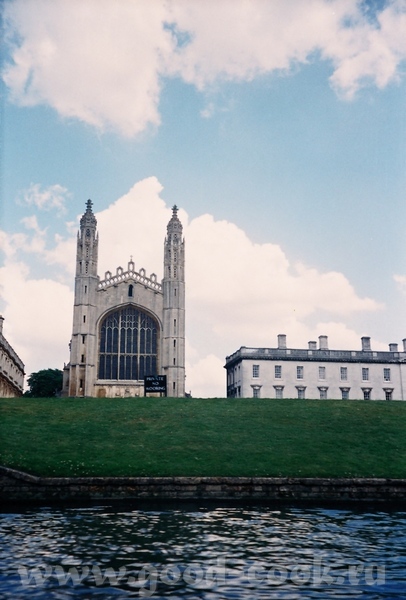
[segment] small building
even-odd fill
[[[3,328],[4,318],[0,315],[0,397],[5,398],[18,397],[23,394],[24,378],[24,364],[15,351],[3,335]]]
[[[166,376],[168,396],[181,397],[185,395],[185,311],[184,242],[182,235],[183,228],[178,216],[178,209],[174,205],[167,229],[163,252],[164,279],[160,282],[154,273],[147,275],[144,267],[137,271],[131,257],[126,267],[118,266],[114,272],[107,271],[102,279],[98,274],[98,250],[99,238],[96,219],[90,199],[81,220],[77,239],[76,268],[72,336],[70,344],[70,361],[64,368],[63,396],[80,397],[131,397],[144,395],[144,376]]]
[[[244,346],[226,358],[225,368],[227,372],[227,397],[238,397],[334,399],[406,400],[406,339],[403,340],[403,348],[399,352],[397,343],[390,343],[388,351],[372,351],[369,337],[361,337],[361,350],[329,350],[327,336],[319,335],[319,343],[310,340],[307,349],[292,349],[287,347],[286,335],[280,334],[276,348],[249,348]]]

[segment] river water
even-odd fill
[[[406,598],[406,511],[381,509],[336,509],[252,506],[248,507],[207,506],[196,504],[165,509],[101,506],[86,508],[42,508],[0,514],[0,599],[115,599],[139,597],[217,600],[277,598],[285,600],[343,598],[381,599]]]

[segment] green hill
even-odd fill
[[[406,477],[406,403],[338,400],[208,399],[132,398],[126,399],[0,399],[0,464],[40,475],[55,476],[290,476],[316,477]]]

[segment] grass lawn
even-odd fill
[[[248,399],[180,399],[158,398],[122,399],[0,399],[0,464],[40,475],[51,476],[221,476],[389,477],[406,478],[406,403],[396,402]]]

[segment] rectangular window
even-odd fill
[[[327,388],[319,388],[320,395],[320,399],[327,399]]]
[[[280,365],[275,365],[275,378],[279,378],[278,379],[282,378],[282,366]]]
[[[319,379],[321,380],[325,380],[326,378],[326,368],[323,366],[319,366]]]
[[[84,358],[84,354],[82,354],[81,357],[81,362],[84,363],[85,362]]]
[[[297,379],[303,379],[304,377],[304,367],[302,366],[297,366]]]
[[[283,387],[279,386],[275,386],[275,398],[278,399],[282,399],[283,397]]]
[[[391,379],[390,370],[390,368],[384,368],[383,371],[384,377],[384,381],[388,381],[388,383]]]
[[[349,398],[349,390],[347,389],[341,389],[342,399],[344,400],[348,400]]]
[[[86,315],[84,315],[83,318],[83,323],[87,322],[86,321]]]
[[[82,335],[82,344],[85,344],[85,340],[86,336],[84,335]]]
[[[252,368],[252,377],[254,378],[258,378],[259,376],[259,369],[260,369],[259,365],[253,365]]]
[[[362,380],[364,381],[368,381],[369,379],[369,368],[362,368]]]
[[[371,399],[371,389],[363,389],[363,395],[365,400],[367,400]]]
[[[385,390],[385,400],[392,400],[393,390]]]
[[[341,381],[347,381],[348,377],[348,368],[346,367],[341,367],[340,370],[340,377]]]
[[[299,399],[304,399],[305,397],[305,388],[303,388],[299,387],[301,388],[297,388],[298,398]]]
[[[259,398],[260,396],[260,388],[258,387],[253,387],[253,397],[255,398]]]

